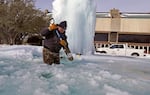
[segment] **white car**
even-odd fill
[[[146,50],[142,49],[139,49],[129,48],[127,44],[113,44],[108,47],[104,47],[98,48],[97,47],[96,52],[110,55],[114,55],[127,56],[143,56],[147,55],[143,52]]]

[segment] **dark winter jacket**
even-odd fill
[[[59,37],[56,32],[57,30],[62,39],[66,41],[67,42],[66,38],[67,40],[67,35],[66,37],[65,33],[60,33],[57,29],[52,31],[48,31],[50,30],[47,28],[45,28],[45,29],[41,31],[41,35],[45,37],[44,39],[44,43],[43,46],[48,49],[52,52],[59,53],[59,52],[61,48],[62,47],[64,46],[60,45],[59,40],[60,42],[60,37]]]

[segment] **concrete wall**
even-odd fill
[[[112,31],[116,31],[122,33],[126,33],[124,34],[128,33],[131,34],[129,33],[134,34],[139,33],[150,34],[150,18],[120,18],[120,26],[119,24],[115,24],[115,25],[112,24],[112,20],[115,20],[111,18],[96,18],[96,25],[95,29],[96,33],[107,33]],[[120,29],[118,30],[115,29]],[[113,25],[113,27],[111,26]]]
[[[123,32],[136,33],[150,33],[150,19],[141,19],[131,18],[133,19],[129,18],[122,18],[121,21],[121,29],[120,27],[121,30],[119,31]]]
[[[101,32],[99,33],[111,31],[111,19],[109,18],[96,18],[96,25],[95,29],[96,33],[98,33]]]

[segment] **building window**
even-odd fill
[[[121,42],[127,42],[140,43],[150,43],[150,35],[142,35],[128,34],[119,34],[119,36],[118,41]]]
[[[95,33],[95,35],[94,40],[97,41],[108,41],[108,33]]]

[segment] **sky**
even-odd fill
[[[118,9],[122,12],[144,12],[148,13],[146,12],[150,13],[150,7],[149,3],[150,5],[150,0],[96,0],[97,6],[97,12],[109,12],[110,9],[114,8]],[[36,7],[41,9],[42,10],[48,9],[50,12],[52,8],[52,1],[54,0],[36,0]]]

